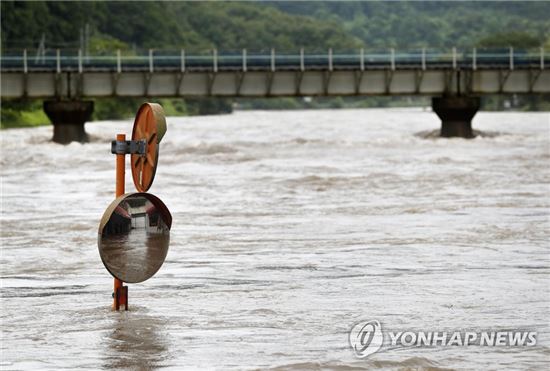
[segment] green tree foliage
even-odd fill
[[[172,49],[186,48],[191,51],[197,51],[214,48],[228,50],[245,48],[256,49],[275,48],[289,50],[312,46],[325,49],[329,47],[359,47],[360,41],[346,32],[340,23],[320,20],[305,16],[287,14],[274,8],[264,7],[257,3],[225,2],[146,2],[139,1],[83,2],[24,2],[2,1],[2,40],[4,48],[37,46],[42,34],[46,35],[47,44],[56,47],[79,47],[80,30],[88,23],[95,37],[99,36],[141,48]],[[117,48],[122,46],[114,43]]]
[[[345,30],[357,37],[369,48],[384,48],[393,47],[408,49],[423,47],[440,48],[462,47],[469,48],[475,45],[477,41],[494,34],[502,34],[510,32],[521,32],[528,35],[540,45],[550,36],[550,2],[526,2],[512,1],[490,2],[453,2],[435,1],[413,2],[399,1],[383,2],[379,1],[359,2],[331,1],[321,2],[271,1],[263,2],[263,6],[276,8],[290,14],[310,15],[317,19],[322,19],[342,24]]]
[[[507,32],[501,33],[493,34],[483,38],[476,43],[478,47],[492,48],[513,47],[515,48],[526,49],[538,47],[541,45],[541,41],[535,37],[531,34],[523,32]]]
[[[92,31],[91,52],[101,52],[110,49],[133,49],[137,48],[176,49],[184,48],[190,51],[204,51],[215,47],[221,50],[245,49],[256,50],[274,47],[279,50],[294,51],[301,47],[312,50],[332,48],[342,50],[361,47],[384,49],[390,47],[409,49],[426,46],[436,48],[484,46],[533,46],[545,44],[550,38],[550,2],[350,2],[346,1],[206,2],[96,1],[67,2],[42,1],[25,2],[1,1],[2,19],[2,49],[30,47],[37,45],[44,33],[48,47],[80,47],[80,32],[87,23]]]
[[[1,129],[13,127],[28,127],[48,124],[49,120],[42,109],[42,102],[37,100],[30,101],[26,100],[20,100],[16,101],[10,101],[7,105],[5,101],[1,101],[0,118]]]

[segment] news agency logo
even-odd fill
[[[412,347],[432,347],[465,346],[510,347],[534,347],[537,343],[537,332],[533,331],[515,329],[513,330],[491,331],[389,331],[383,332],[380,322],[376,320],[371,320],[367,321],[362,321],[354,325],[349,332],[349,343],[357,358],[365,358],[377,352],[385,345],[395,348]],[[385,333],[389,338],[389,342],[384,343]]]
[[[356,324],[351,330],[349,334],[349,342],[355,353],[358,358],[365,358],[370,355],[377,352],[381,347],[384,341],[381,325],[376,319],[372,321],[363,321]]]

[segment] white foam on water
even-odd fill
[[[7,369],[218,368],[247,369],[277,367],[284,369],[325,368],[332,369],[367,368],[541,369],[548,363],[550,330],[548,321],[549,295],[550,114],[546,113],[479,113],[474,120],[474,128],[499,135],[473,139],[423,139],[415,134],[439,128],[436,114],[418,109],[371,109],[365,110],[253,111],[220,116],[168,118],[168,131],[161,145],[158,172],[150,192],[160,197],[173,213],[171,244],[165,265],[149,282],[129,286],[129,313],[110,312],[112,279],[102,265],[97,249],[97,228],[101,215],[114,197],[115,158],[110,153],[110,142],[120,132],[131,133],[132,120],[86,124],[93,141],[88,144],[57,145],[50,142],[52,127],[2,131],[2,312],[2,367]],[[386,328],[440,331],[447,329],[534,328],[539,332],[537,347],[527,349],[464,347],[389,349],[358,361],[347,344],[348,332],[355,322],[376,318]],[[133,191],[130,171],[126,171],[127,191]]]

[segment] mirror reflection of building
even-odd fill
[[[108,210],[112,210],[111,214],[103,216],[108,219],[100,233],[99,249],[101,257],[106,267],[113,276],[125,282],[132,283],[141,282],[153,276],[161,267],[166,257],[168,251],[171,216],[161,200],[150,194],[131,194],[119,201]]]

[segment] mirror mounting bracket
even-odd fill
[[[147,142],[144,138],[143,140],[134,140],[120,141],[116,140],[111,142],[111,154],[134,154],[145,155],[147,152]]]

